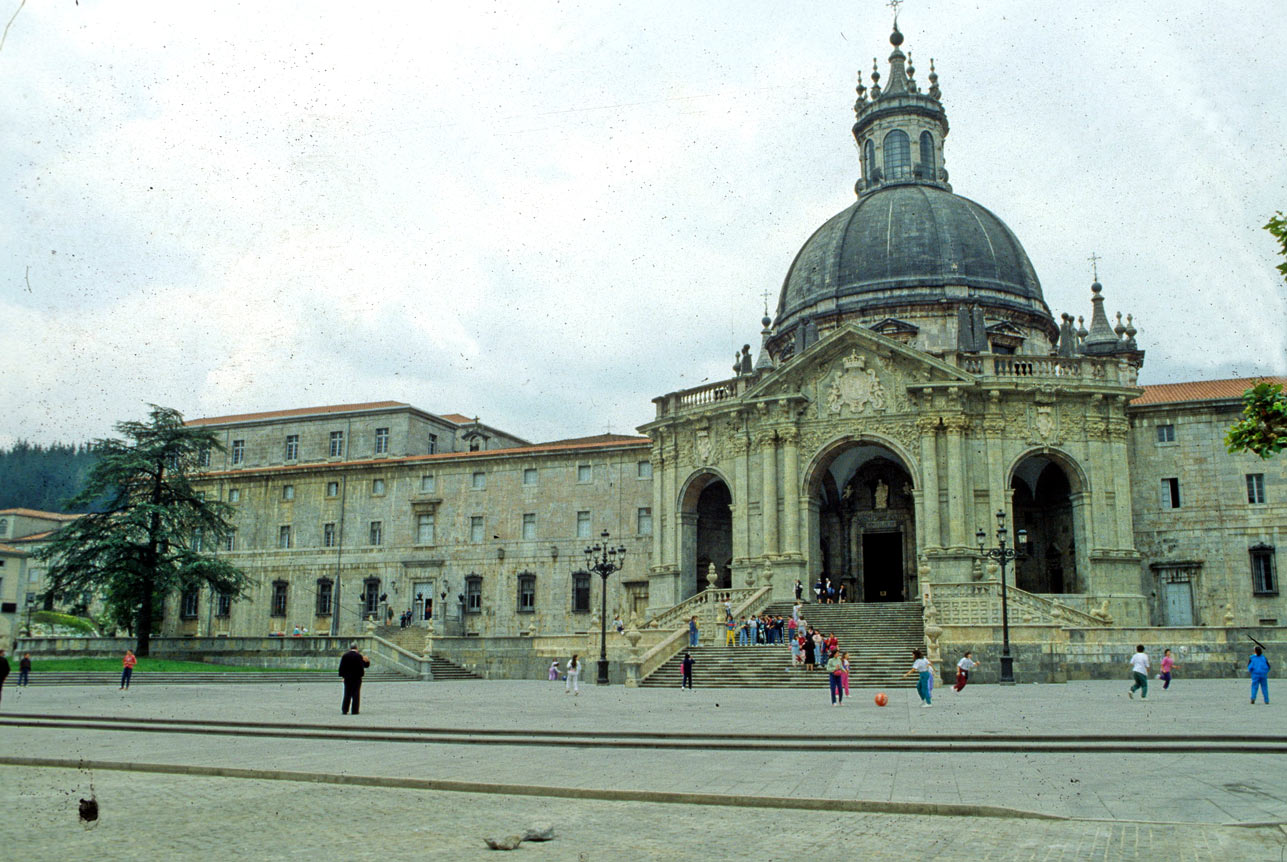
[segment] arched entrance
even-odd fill
[[[1029,592],[1052,594],[1085,592],[1085,585],[1078,564],[1078,528],[1074,511],[1077,475],[1048,454],[1037,454],[1025,458],[1016,465],[1011,478],[1015,529],[1026,529],[1028,539],[1028,553],[1015,561],[1015,586]]]
[[[717,573],[716,587],[725,588],[732,586],[732,497],[728,485],[723,478],[712,472],[705,472],[693,477],[686,487],[680,501],[680,600],[691,596],[707,587],[707,571],[713,563]]]
[[[811,522],[810,529],[812,576],[844,585],[847,600],[870,602],[904,601],[916,597],[914,481],[905,461],[887,446],[865,440],[841,443],[823,454],[815,464],[809,484]]]

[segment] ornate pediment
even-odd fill
[[[870,330],[891,339],[903,344],[910,344],[919,332],[919,328],[911,323],[894,318],[887,318],[870,326]]]

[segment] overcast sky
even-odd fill
[[[593,2],[239,3],[6,0],[0,20],[10,24],[0,55],[0,358],[0,444],[102,437],[119,418],[142,418],[150,401],[178,408],[190,417],[382,399],[405,400],[432,412],[470,414],[531,440],[630,430],[653,417],[652,396],[728,376],[733,352],[745,341],[758,346],[764,291],[775,298],[794,254],[818,225],[851,203],[859,166],[850,132],[856,71],[887,62],[891,11],[881,2]],[[908,0],[899,18],[922,85],[935,58],[951,127],[945,154],[955,192],[987,206],[1014,229],[1033,261],[1052,311],[1089,315],[1090,253],[1098,253],[1108,310],[1134,313],[1147,383],[1287,372],[1287,301],[1266,219],[1287,204],[1287,21],[1281,2],[1079,2]]]

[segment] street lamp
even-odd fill
[[[1007,563],[1022,556],[1026,552],[1027,536],[1026,529],[1017,530],[1017,542],[1015,547],[1007,547],[1007,529],[1005,525],[1005,511],[999,510],[996,514],[998,527],[996,533],[998,545],[990,549],[984,546],[988,536],[981,527],[975,532],[980,556],[984,559],[996,560],[1000,567],[1003,635],[1003,649],[1000,661],[1000,682],[1006,684],[1014,684],[1013,665],[1009,640],[1006,571]]]
[[[585,548],[584,552],[587,572],[598,573],[602,580],[601,633],[601,652],[598,664],[597,685],[609,685],[608,664],[606,653],[606,587],[609,576],[622,568],[627,549],[623,546],[613,547],[609,545],[609,532],[605,529],[601,534],[601,543]]]

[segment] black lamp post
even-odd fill
[[[1005,511],[999,510],[996,514],[998,526],[996,532],[998,545],[992,548],[984,547],[987,537],[985,531],[980,527],[976,532],[976,539],[981,557],[998,561],[1000,567],[1003,639],[1003,649],[1000,661],[1000,682],[1004,684],[1014,684],[1013,659],[1010,650],[1007,597],[1006,572],[1007,563],[1023,555],[1026,549],[1027,537],[1026,530],[1020,529],[1017,533],[1017,542],[1015,547],[1007,547],[1007,529],[1005,525]]]
[[[587,571],[598,574],[602,580],[601,633],[601,652],[598,664],[598,677],[596,681],[598,685],[609,685],[608,664],[606,653],[606,587],[609,576],[622,568],[627,549],[623,546],[613,547],[609,545],[609,532],[605,530],[600,534],[601,542],[584,549]]]

